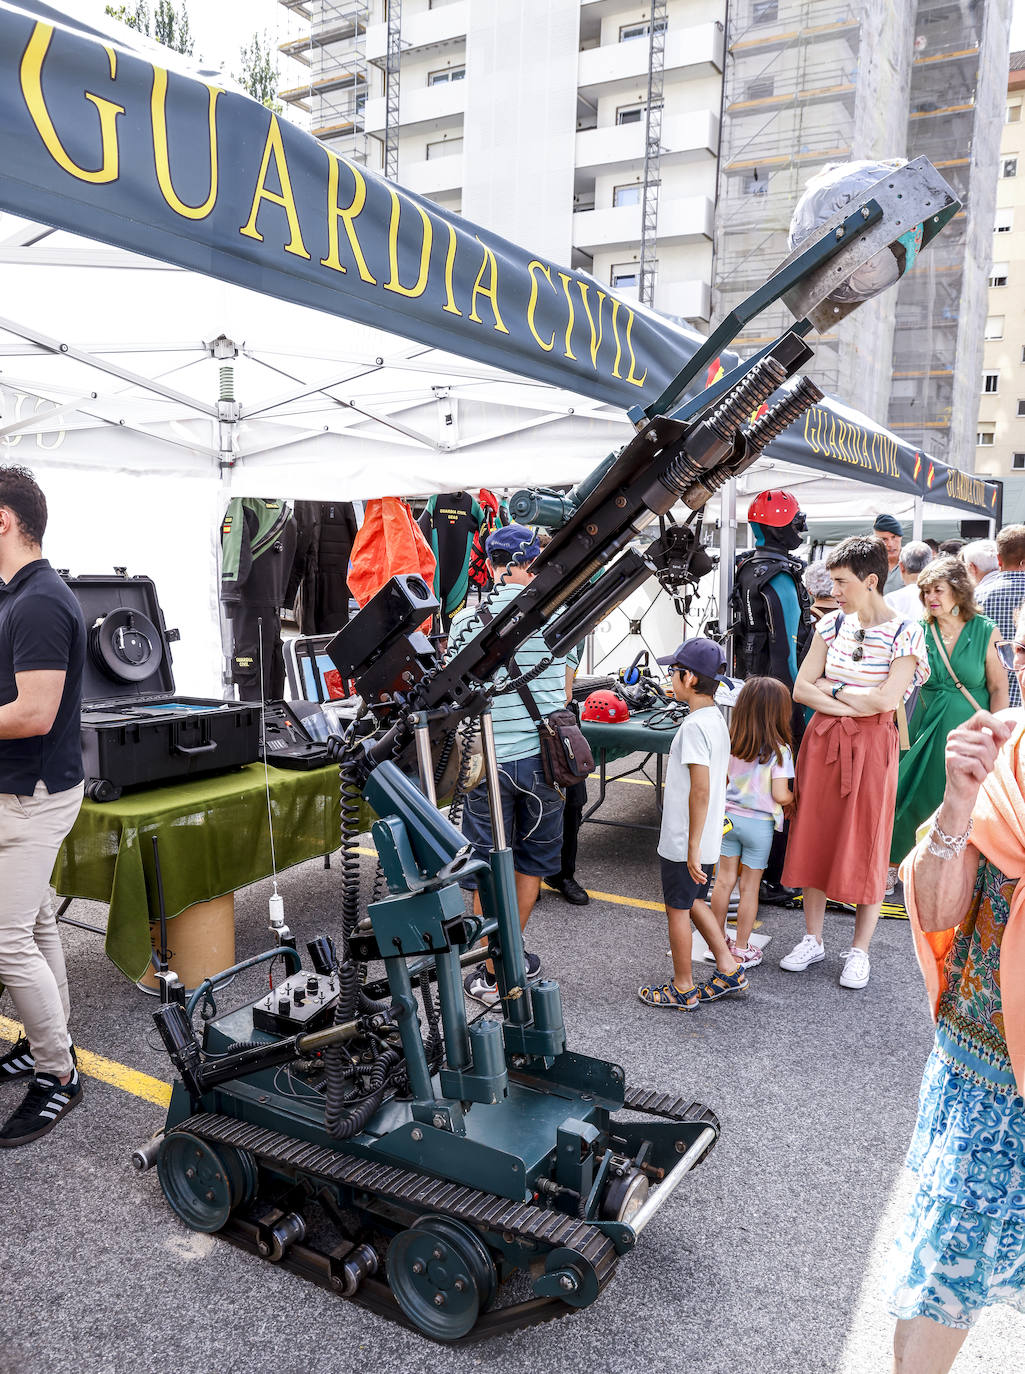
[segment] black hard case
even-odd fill
[[[87,645],[83,684],[82,741],[87,797],[100,801],[115,800],[125,788],[151,786],[255,763],[259,756],[260,714],[259,705],[176,695],[169,645],[180,637],[176,630],[167,631],[153,580],[146,576],[87,575],[64,578],[81,605],[87,629]],[[136,681],[123,681],[106,666],[101,649],[101,625],[128,619],[118,612],[132,612],[153,650],[137,671],[150,670]]]

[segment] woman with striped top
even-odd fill
[[[784,970],[802,972],[825,957],[822,937],[826,897],[857,906],[853,944],[846,954],[840,984],[853,989],[866,986],[870,973],[868,950],[884,894],[896,799],[898,740],[894,712],[930,674],[922,625],[895,617],[881,594],[888,570],[885,547],[873,538],[855,537],[843,541],[827,559],[839,610],[822,618],[794,685],[794,700],[815,709],[801,745],[796,768],[796,815],[791,827],[782,883],[804,889],[805,938],[780,962]]]

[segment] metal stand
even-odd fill
[[[599,790],[597,799],[582,813],[581,823],[590,822],[620,828],[659,831],[661,826],[637,822],[626,822],[596,817],[594,813],[600,808],[606,799],[607,784],[627,778],[639,772],[655,787],[657,812],[661,819],[663,808],[662,797],[664,768],[663,755],[655,750],[644,755],[639,764],[611,777],[607,775],[607,749],[599,748]],[[646,766],[654,753],[656,761],[656,774],[653,780],[646,770]]]

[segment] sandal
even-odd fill
[[[671,981],[661,986],[643,986],[638,991],[639,999],[648,1006],[689,1011],[695,1010],[699,1002],[699,990],[695,985],[682,992]]]
[[[733,974],[727,975],[717,970],[708,981],[697,987],[698,1002],[710,1002],[732,994],[744,994],[749,991],[750,985],[743,968],[739,967]]]

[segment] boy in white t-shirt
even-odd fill
[[[729,949],[722,927],[716,923],[706,900],[714,866],[719,857],[723,831],[730,738],[726,724],[713,699],[726,665],[721,647],[709,639],[697,638],[682,643],[673,654],[657,661],[671,668],[674,697],[690,708],[672,743],[667,767],[660,838],[658,847],[674,969],[672,981],[660,986],[650,985],[639,988],[640,1000],[650,1006],[691,1011],[701,1003],[748,991],[749,984],[743,969]],[[708,981],[695,987],[692,972],[692,922],[704,938],[716,960],[716,971]]]

